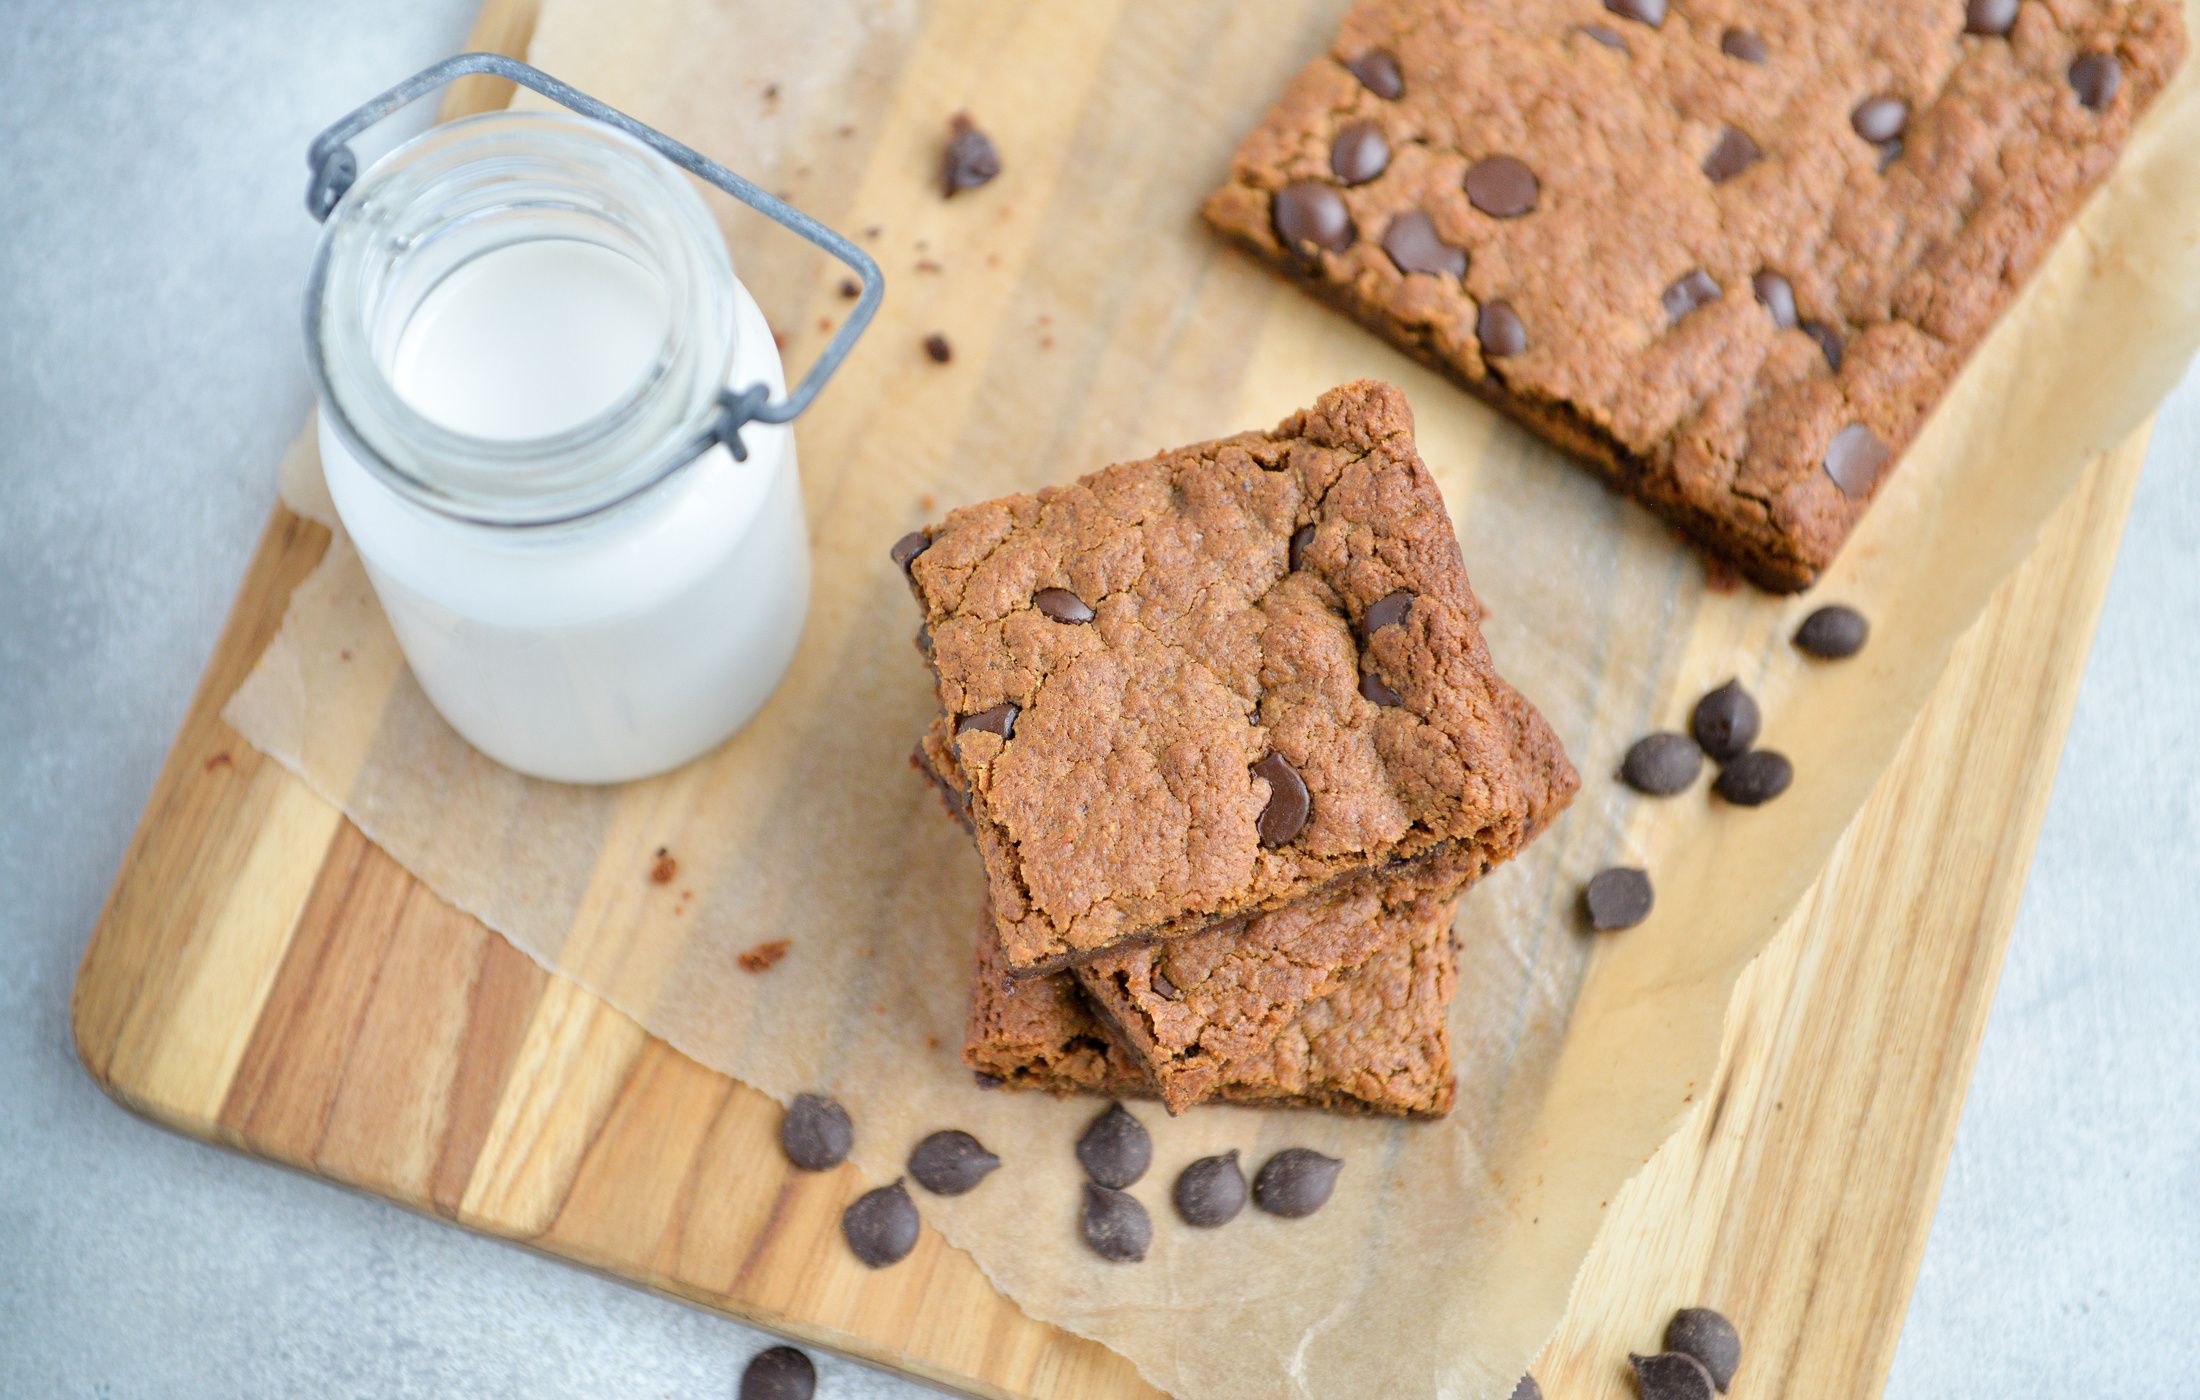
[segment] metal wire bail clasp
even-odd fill
[[[835,257],[858,275],[862,289],[858,301],[813,365],[785,398],[774,401],[762,383],[721,391],[717,416],[689,445],[679,460],[687,461],[722,442],[738,461],[748,457],[739,432],[749,423],[786,424],[801,414],[817,396],[872,320],[883,294],[883,277],[875,261],[845,237],[688,146],[529,65],[502,55],[476,52],[457,55],[426,68],[374,97],[324,130],[309,146],[307,158],[311,176],[305,204],[315,219],[324,222],[359,177],[359,161],[348,143],[362,132],[403,107],[463,76],[487,75],[508,80],[642,142],[676,166],[704,180]]]

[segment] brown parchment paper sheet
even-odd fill
[[[798,430],[818,585],[803,651],[786,685],[748,731],[680,773],[615,790],[524,781],[471,753],[411,684],[351,550],[340,537],[227,717],[256,744],[296,769],[440,894],[695,1057],[779,1096],[821,1088],[848,1103],[864,1171],[890,1179],[922,1132],[954,1124],[978,1133],[1008,1160],[978,1193],[921,1207],[1026,1312],[1104,1341],[1178,1396],[1506,1395],[1558,1319],[1606,1199],[1652,1153],[1712,1069],[1733,979],[1794,906],[1900,739],[1955,640],[2093,455],[2122,439],[2168,388],[2200,335],[2200,88],[2188,67],[2099,196],[1963,376],[1824,583],[1804,600],[1708,589],[1702,564],[1649,518],[1484,408],[1207,237],[1194,213],[1258,111],[1331,33],[1342,2],[1014,5],[647,1],[604,7],[555,0],[541,17],[533,60],[742,169],[869,244],[890,281],[882,319]],[[978,860],[904,759],[934,705],[888,542],[949,507],[1275,419],[1359,374],[1403,385],[1459,531],[1499,666],[1554,722],[1586,778],[1581,800],[1528,857],[1492,877],[1463,905],[1458,1109],[1433,1126],[1210,1108],[1171,1122],[1149,1105],[1157,1166],[1136,1190],[1158,1222],[1153,1254],[1136,1268],[1099,1263],[1075,1241],[1078,1173],[1068,1147],[1092,1104],[978,1091],[956,1058],[980,897]],[[1655,727],[1680,728],[1695,695],[1735,674],[1752,686],[1799,777],[1788,797],[1756,813],[1717,808],[1702,792],[1662,803],[1625,799],[1610,776],[1627,741]],[[1178,1227],[1166,1191],[1184,1162],[1234,1146],[1253,1164],[1287,1143],[1315,1146],[1348,1162],[1332,1205],[1301,1223],[1250,1215],[1220,1232]],[[737,266],[803,366],[843,308],[837,268],[749,215],[725,211]],[[1660,906],[1641,929],[1592,943],[1571,913],[1580,880],[1620,859],[1654,871]],[[989,189],[943,202],[931,183],[946,117],[966,107],[996,134],[1008,172]],[[1840,667],[1805,663],[1786,640],[1803,610],[1833,598],[1859,604],[1875,622],[1870,648]],[[792,951],[765,976],[738,971],[738,952],[780,938]],[[918,349],[930,331],[950,336],[953,364],[932,365]],[[660,845],[680,864],[669,886],[646,878]]]

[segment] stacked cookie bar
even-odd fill
[[[977,842],[987,894],[964,1057],[976,1070],[1010,1085],[1159,1098],[1174,1112],[1209,1098],[1424,1116],[1445,1112],[1454,1091],[1445,1018],[1457,978],[1450,924],[1459,892],[1538,833],[1571,797],[1578,781],[1549,726],[1492,668],[1453,530],[1396,389],[1365,381],[1334,390],[1281,425],[1108,468],[1067,485],[966,508],[894,547],[925,614],[919,644],[934,670],[941,710],[914,757]]]

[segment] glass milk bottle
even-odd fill
[[[337,143],[394,106],[404,84],[316,142],[316,204],[330,204],[308,299],[308,351],[321,401],[320,446],[330,494],[419,684],[440,713],[482,753],[525,774],[570,782],[607,783],[662,772],[714,747],[755,714],[794,658],[807,612],[810,558],[790,418],[809,400],[876,304],[879,276],[864,255],[702,158],[520,64],[465,55],[413,81],[496,70],[591,113],[497,112],[445,124],[396,149],[352,183],[349,150]],[[765,318],[734,274],[721,233],[670,154],[773,216],[783,211],[865,273],[865,301],[794,403]]]

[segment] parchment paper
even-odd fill
[[[1702,563],[1645,515],[1466,397],[1207,237],[1193,214],[1257,112],[1328,35],[1342,4],[772,5],[656,0],[613,7],[550,3],[533,59],[869,237],[891,284],[880,325],[799,428],[818,592],[798,665],[762,717],[720,751],[672,776],[615,790],[561,788],[522,780],[476,756],[441,724],[407,676],[354,556],[340,538],[227,717],[255,743],[299,771],[432,888],[695,1057],[783,1098],[806,1088],[837,1093],[857,1119],[859,1167],[888,1179],[919,1134],[949,1124],[975,1131],[1008,1160],[978,1193],[921,1209],[1027,1312],[1104,1341],[1178,1396],[1506,1395],[1557,1320],[1603,1207],[1710,1075],[1733,978],[1792,909],[1903,734],[1954,642],[2092,455],[2121,440],[2173,381],[2200,331],[2200,95],[2189,67],[2096,200],[1964,375],[1823,584],[1806,600],[1709,588]],[[1078,1174],[1068,1147],[1093,1105],[979,1091],[956,1059],[979,902],[979,864],[904,759],[935,703],[908,638],[916,620],[885,545],[947,507],[1275,419],[1363,373],[1404,386],[1460,534],[1499,666],[1553,721],[1587,780],[1577,806],[1526,858],[1489,879],[1463,906],[1459,1107],[1444,1123],[1411,1126],[1210,1107],[1170,1122],[1149,1105],[1157,1167],[1136,1190],[1158,1221],[1152,1256],[1134,1268],[1097,1262],[1075,1240]],[[1734,674],[1753,687],[1799,778],[1785,799],[1749,813],[1706,800],[1627,801],[1610,776],[1627,741],[1654,728],[1681,728],[1694,696]],[[1176,1226],[1166,1192],[1182,1163],[1233,1146],[1251,1162],[1295,1142],[1347,1160],[1333,1204],[1301,1223],[1252,1216],[1212,1233]],[[804,365],[839,309],[838,271],[752,218],[727,215],[737,266]],[[1617,859],[1652,869],[1660,906],[1644,927],[1592,942],[1572,916],[1579,882]],[[966,106],[996,133],[1008,172],[988,189],[943,203],[930,183],[947,115]],[[1833,598],[1858,604],[1875,622],[1870,648],[1839,667],[1804,662],[1786,641],[1803,610]],[[770,973],[741,972],[740,951],[779,938],[792,949]],[[932,365],[917,347],[935,329],[954,342],[952,365]],[[679,862],[671,884],[647,878],[659,846]]]

